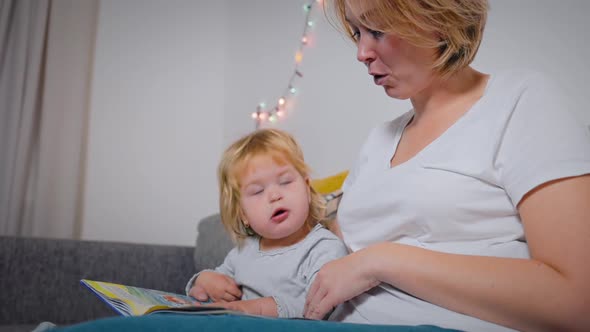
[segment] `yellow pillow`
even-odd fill
[[[348,171],[346,170],[331,176],[323,178],[317,179],[312,180],[311,183],[312,187],[319,193],[323,195],[326,195],[340,189],[342,185],[348,174]]]

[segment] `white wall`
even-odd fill
[[[102,0],[100,6],[90,110],[90,129],[85,192],[83,238],[153,243],[190,244],[194,242],[195,226],[200,218],[217,210],[217,195],[215,177],[215,169],[222,143],[225,51],[223,52],[226,30],[224,2],[180,0],[167,1],[151,0]]]
[[[387,98],[380,89],[372,85],[365,67],[357,63],[355,47],[329,24],[319,8],[313,12],[314,27],[310,30],[312,42],[305,50],[301,70],[304,77],[295,81],[299,91],[293,108],[286,119],[272,126],[285,129],[294,134],[303,148],[307,160],[314,170],[314,175],[321,177],[347,169],[353,162],[366,134],[377,122],[386,120],[408,108],[408,103]],[[254,122],[249,117],[261,100],[274,105],[287,85],[295,65],[294,58],[303,29],[305,16],[302,5],[308,1],[295,1],[252,0],[243,2],[233,1],[227,12],[228,26],[228,63],[226,80],[227,96],[225,139],[226,143],[254,128]]]
[[[365,67],[356,61],[356,48],[319,15],[315,15],[317,24],[313,31],[316,41],[315,45],[306,50],[302,66],[304,77],[300,82],[301,93],[296,100],[296,107],[287,120],[273,126],[290,130],[302,145],[307,158],[318,176],[326,176],[350,167],[368,131],[379,122],[391,119],[411,108],[408,101],[393,100],[385,95],[380,87],[373,85]],[[526,67],[546,72],[560,82],[573,99],[574,110],[586,124],[590,124],[590,96],[586,91],[586,80],[590,71],[585,59],[590,59],[590,47],[587,42],[590,25],[584,17],[590,13],[590,0],[567,0],[559,2],[551,0],[491,0],[491,9],[483,43],[473,66],[490,74],[502,69]],[[229,53],[227,72],[238,74],[226,79],[227,97],[226,117],[225,142],[252,129],[253,123],[246,119],[261,100],[273,102],[279,98],[293,69],[293,58],[301,33],[304,16],[301,7],[302,1],[251,0],[242,2],[233,1],[227,12]]]
[[[588,42],[590,35],[590,24],[586,18],[590,13],[590,1],[584,0],[520,0],[516,1],[498,0],[491,0],[491,9],[482,47],[475,62],[476,67],[488,72],[492,72],[508,68],[529,68],[545,72],[559,82],[565,91],[572,99],[574,111],[585,124],[590,124],[590,98],[587,82],[590,72],[588,61],[590,57],[590,46]]]
[[[217,210],[215,167],[223,148],[236,138],[252,130],[255,124],[249,116],[259,102],[273,103],[281,94],[293,69],[295,53],[304,24],[303,0],[257,0],[179,1],[101,0],[92,92],[90,135],[83,234],[85,238],[173,244],[193,244],[197,219]],[[316,12],[312,46],[306,49],[302,65],[303,79],[298,81],[299,94],[288,117],[276,125],[293,133],[302,145],[315,176],[325,176],[350,167],[367,133],[376,123],[390,119],[409,109],[409,102],[390,99],[370,80],[365,67],[355,61],[355,48]],[[585,90],[585,79],[590,73],[589,66],[581,61],[590,58],[590,49],[586,42],[590,28],[584,17],[590,12],[590,2],[583,0],[518,0],[491,0],[491,10],[485,37],[474,67],[486,72],[524,66],[544,71],[559,81],[570,94],[577,114],[586,124],[590,124],[590,96]]]

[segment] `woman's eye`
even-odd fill
[[[383,36],[384,34],[384,33],[380,31],[370,30],[369,29],[369,33],[375,38],[379,38]]]
[[[384,34],[384,32],[375,30],[368,29],[365,31],[373,37],[373,38],[377,39],[381,38]],[[358,29],[353,29],[352,32],[352,37],[355,41],[359,41],[361,36],[361,31]]]

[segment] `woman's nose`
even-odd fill
[[[369,65],[371,62],[375,60],[376,56],[375,52],[372,45],[370,41],[365,38],[361,37],[358,42],[357,45],[357,60],[365,64],[365,65]]]

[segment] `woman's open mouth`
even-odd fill
[[[383,85],[385,83],[385,79],[387,75],[373,75],[375,85]]]

